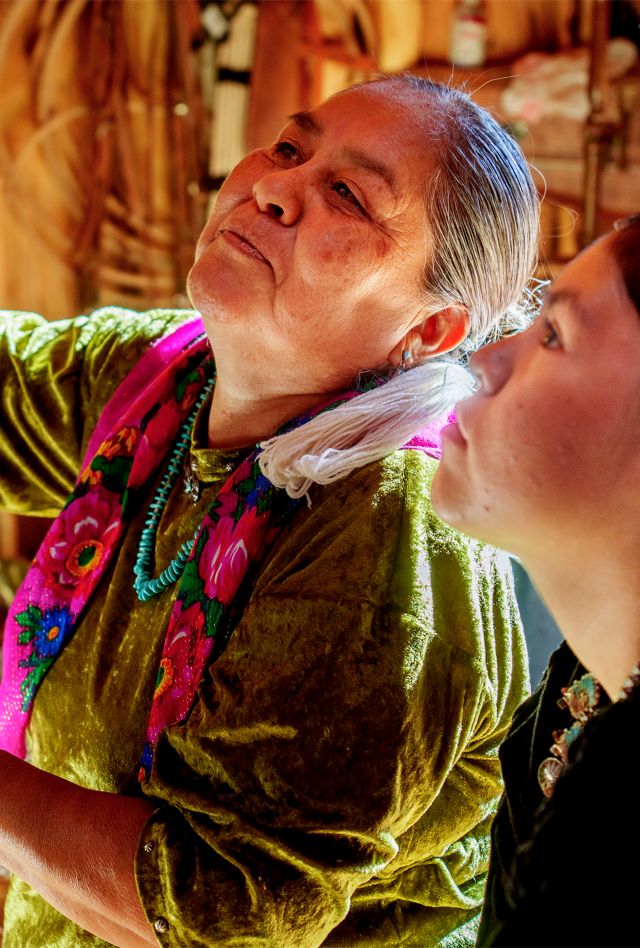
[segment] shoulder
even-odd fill
[[[132,347],[141,351],[158,340],[170,334],[185,323],[198,318],[198,314],[194,310],[176,309],[162,309],[158,308],[145,311],[137,311],[116,307],[103,307],[73,321],[81,326],[80,344],[95,346]]]
[[[255,591],[311,597],[330,596],[342,601],[365,602],[376,608],[410,615],[436,634],[445,627],[448,646],[468,649],[477,656],[478,636],[491,633],[492,617],[500,613],[507,624],[519,626],[514,604],[511,572],[507,555],[458,533],[443,522],[432,508],[430,488],[438,463],[421,451],[401,450],[355,471],[336,483],[312,490],[310,508],[301,508],[291,525],[283,532],[262,571]]]
[[[198,315],[191,310],[155,309],[143,312],[116,307],[104,307],[87,314],[68,319],[48,320],[34,313],[0,310],[0,336],[10,357],[20,362],[30,374],[37,376],[40,371],[48,372],[51,364],[63,361],[69,372],[94,376],[105,360],[123,357],[122,374],[133,364],[141,353],[156,341]]]

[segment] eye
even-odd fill
[[[302,154],[298,147],[288,140],[283,140],[274,144],[272,151],[274,155],[287,161],[298,161],[302,160]]]
[[[332,189],[340,198],[353,204],[358,208],[362,210],[362,205],[348,186],[342,181],[337,181],[332,185]]]
[[[546,318],[543,323],[545,331],[540,342],[544,348],[555,349],[560,347],[560,340],[557,331],[551,322]]]

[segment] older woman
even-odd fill
[[[66,323],[47,324],[30,315],[4,317],[1,499],[8,509],[58,515],[13,606],[5,636],[0,714],[2,720],[0,861],[15,873],[7,904],[5,944],[319,945],[471,943],[485,872],[488,828],[500,786],[496,750],[526,686],[526,658],[505,557],[453,533],[433,516],[428,495],[442,420],[465,383],[464,371],[439,357],[488,335],[523,292],[536,252],[537,200],[519,149],[491,118],[460,93],[409,76],[358,86],[292,118],[274,146],[249,154],[228,177],[198,246],[188,290],[199,314],[106,310]]]
[[[528,332],[482,350],[472,361],[480,383],[479,393],[460,406],[457,423],[447,430],[442,463],[432,487],[435,506],[451,523],[519,554],[558,621],[567,641],[552,655],[542,686],[520,709],[501,753],[507,791],[494,826],[490,881],[479,945],[638,945],[637,894],[639,876],[633,865],[633,828],[637,810],[637,741],[640,707],[640,641],[637,582],[640,545],[637,510],[640,460],[640,214],[588,248],[563,271],[548,294],[543,312]]]

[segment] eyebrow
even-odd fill
[[[564,303],[568,305],[579,318],[584,321],[588,321],[589,315],[587,310],[583,304],[579,294],[571,290],[555,290],[551,287],[545,290],[544,295],[544,303],[548,306],[553,306]]]
[[[299,111],[288,116],[289,120],[294,122],[303,130],[312,136],[317,137],[323,134],[324,128],[310,112],[306,111]]]
[[[363,151],[346,146],[342,151],[342,155],[353,165],[363,170],[374,174],[383,179],[395,196],[397,187],[396,177],[391,167]],[[287,117],[312,137],[320,137],[324,132],[324,126],[308,111],[299,111]]]

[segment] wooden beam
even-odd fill
[[[251,89],[247,135],[247,150],[267,146],[274,141],[286,120],[286,116],[305,107],[304,73],[305,65],[302,53],[304,4],[298,0],[270,0],[260,3]]]

